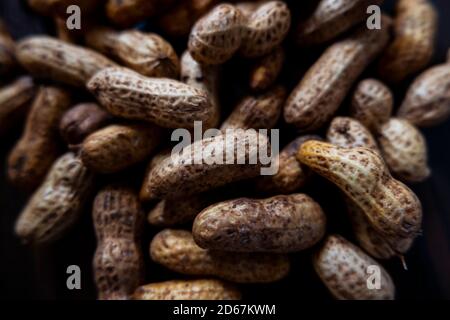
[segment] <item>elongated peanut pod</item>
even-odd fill
[[[88,46],[115,60],[145,76],[152,77],[157,77],[178,78],[180,66],[178,58],[173,48],[168,42],[158,35],[154,33],[146,33],[135,30],[116,31],[106,27],[96,27],[89,30],[85,37]]]
[[[91,14],[101,5],[104,0],[27,0],[28,4],[33,10],[42,15],[48,16],[52,16],[57,15],[62,18],[67,18],[67,8],[72,5],[75,5],[79,7],[83,15],[86,14]]]
[[[394,22],[394,40],[385,51],[379,62],[379,73],[381,78],[391,83],[398,83],[427,66],[433,56],[438,23],[438,16],[436,10],[430,1],[426,0],[399,0],[397,3],[397,13]]]
[[[272,89],[262,94],[244,97],[238,104],[226,120],[222,123],[221,128],[222,132],[228,129],[271,129],[275,126],[279,119],[286,96],[286,91],[282,86],[277,86]]]
[[[47,172],[59,155],[61,151],[58,139],[59,137],[58,126],[61,118],[65,111],[69,108],[71,100],[69,92],[58,87],[41,87],[32,105],[26,121],[25,129],[21,137],[12,150],[8,158],[8,178],[14,185],[23,190],[32,190],[40,185]]]
[[[142,200],[148,200],[167,197],[186,196],[205,191],[236,181],[260,175],[261,163],[258,161],[248,161],[248,159],[256,160],[261,150],[271,150],[266,136],[253,130],[234,130],[233,132],[197,141],[185,147],[179,152],[164,160],[153,168],[147,175],[142,186],[140,195]]]
[[[332,121],[328,129],[327,134],[327,140],[331,143],[338,146],[347,148],[358,147],[366,147],[372,149],[377,152],[380,153],[375,139],[366,127],[360,122],[356,120],[349,117],[335,117]]]
[[[280,46],[274,50],[266,55],[258,59],[254,64],[250,72],[249,79],[249,85],[252,90],[257,91],[262,91],[267,90],[270,86],[274,84],[278,77],[282,69],[285,60],[285,56],[284,49]]]
[[[23,242],[35,245],[38,245],[54,241],[61,237],[77,220],[80,215],[86,201],[89,197],[93,186],[93,175],[74,154],[69,152],[57,159],[50,170],[42,184],[33,195],[17,219],[15,226],[15,233],[20,237]]]
[[[146,124],[126,124],[124,125],[111,125],[97,131],[87,137],[82,143],[80,153],[83,163],[89,168],[96,172],[103,173],[110,173],[117,172],[146,159],[155,149],[160,144],[161,136],[161,129],[155,126]]]
[[[142,283],[144,267],[143,258],[140,245],[140,240],[143,224],[143,213],[136,194],[133,190],[127,187],[116,185],[110,185],[101,190],[97,195],[94,202],[92,215],[98,243],[93,262],[95,278],[99,299],[106,300],[129,299],[134,290]]]
[[[75,86],[84,86],[93,75],[102,69],[113,66],[116,64],[100,54],[85,48],[67,43],[48,36],[31,36],[19,42],[16,49],[16,56],[21,65],[34,76],[54,80],[63,83]]]
[[[392,113],[393,105],[393,95],[390,89],[384,84],[382,82],[375,79],[365,79],[358,84],[353,94],[351,102],[350,115],[354,118],[359,121],[373,133],[377,133],[381,125],[387,121],[388,121]]]
[[[163,127],[176,128],[194,128],[194,121],[208,122],[214,115],[214,110],[207,92],[174,80],[162,78],[148,78],[128,69],[122,68],[107,68],[97,73],[86,86],[96,97],[103,107],[116,116],[131,119],[149,121]]]
[[[138,300],[241,300],[241,293],[232,285],[220,280],[199,279],[197,280],[175,280],[149,284],[138,287],[133,295],[133,299]]]
[[[324,125],[336,111],[341,104],[354,82],[370,63],[387,44],[389,37],[390,20],[383,16],[381,30],[369,30],[365,25],[358,28],[351,36],[332,45],[325,51],[319,59],[308,71],[289,97],[284,108],[284,118],[287,123],[296,126],[298,130],[306,131],[318,129]]]
[[[212,276],[238,283],[264,283],[277,281],[283,278],[288,274],[290,267],[289,258],[284,255],[253,253],[235,253],[231,254],[218,251],[211,251],[200,248],[193,240],[192,235],[189,231],[166,229],[157,234],[152,241],[150,245],[150,253],[152,260],[168,268],[173,271],[184,274],[199,276]]]
[[[381,126],[378,139],[382,154],[391,172],[401,180],[407,182],[418,182],[423,181],[429,177],[431,173],[427,163],[427,146],[425,138],[420,131],[406,120],[393,118]]]
[[[327,143],[316,141],[307,141],[299,148],[298,158],[301,162],[307,165],[313,170],[335,184],[363,210],[366,216],[376,230],[383,234],[404,237],[413,237],[418,234],[421,227],[422,213],[421,204],[416,195],[405,185],[391,176],[384,161],[378,153],[370,149],[362,147],[354,148],[343,148]]]
[[[357,247],[340,236],[334,235],[330,235],[326,240],[322,247],[313,259],[314,267],[318,275],[334,297],[343,300],[392,300],[395,296],[395,287],[390,276],[384,268],[374,260]],[[371,287],[375,285],[371,277],[376,271],[379,276],[379,285],[376,289]]]
[[[322,238],[325,232],[326,218],[321,208],[312,198],[303,194],[294,194],[290,195],[282,195],[260,200],[244,198],[231,200],[212,205],[201,212],[196,218],[193,225],[193,235],[196,243],[203,248],[214,250],[241,252],[266,252],[283,253],[300,251],[312,246]]]
[[[0,18],[0,75],[7,75],[11,73],[16,66],[15,53],[15,44],[4,23]]]

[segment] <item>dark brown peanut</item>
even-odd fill
[[[5,76],[3,75],[8,75],[12,72],[16,65],[16,62],[14,54],[15,52],[15,44],[8,31],[2,20],[0,18],[0,75]]]
[[[257,91],[262,91],[267,90],[270,86],[274,84],[278,77],[282,69],[285,59],[285,54],[283,48],[280,46],[274,50],[270,53],[258,59],[254,64],[251,69],[249,79],[249,85],[252,90]]]
[[[67,18],[67,8],[71,5],[77,5],[81,10],[82,14],[91,14],[99,7],[103,0],[27,0],[28,4],[33,10],[42,15],[48,16],[52,16],[57,15],[63,18]]]

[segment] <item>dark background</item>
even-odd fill
[[[1,231],[0,256],[0,297],[8,299],[95,299],[95,288],[93,283],[91,262],[95,249],[95,240],[89,206],[85,211],[82,219],[64,238],[47,248],[32,248],[23,246],[13,234],[13,223],[29,196],[13,189],[7,182],[5,175],[5,158],[22,131],[18,128],[0,143],[0,227]],[[429,161],[434,175],[425,182],[411,186],[422,201],[424,212],[423,233],[406,256],[408,271],[403,270],[400,261],[395,259],[383,263],[394,279],[398,299],[423,299],[450,298],[450,154],[449,150],[450,126],[449,122],[441,126],[424,130],[429,146]],[[331,299],[326,289],[319,281],[312,268],[310,261],[311,249],[294,255],[291,276],[275,284],[243,286],[244,297],[248,299],[320,299]],[[0,0],[0,16],[6,21],[11,32],[17,39],[29,34],[40,33],[51,33],[51,24],[26,9],[24,1],[10,0]],[[305,191],[321,203],[329,219],[329,232],[338,232],[353,240],[338,191],[324,180],[318,179]],[[293,47],[288,47],[288,62],[281,80],[289,87],[293,87],[320,51],[305,52]],[[433,0],[441,16],[434,64],[443,62],[450,45],[450,2],[446,0]],[[229,63],[224,72],[227,93],[223,95],[224,104],[232,105],[245,87],[235,75],[235,71],[247,66],[247,62],[237,60]],[[156,231],[147,227],[143,241],[147,263],[146,282],[183,278],[149,262],[148,242]],[[82,289],[70,291],[66,287],[66,267],[73,264],[80,265],[82,272]],[[290,1],[293,15],[301,14],[303,1]],[[407,84],[395,89],[396,106],[401,102]],[[180,51],[185,44],[185,40],[174,40],[175,47]],[[287,142],[295,133],[282,131],[282,138]],[[394,1],[386,1],[385,9],[390,12]],[[150,24],[142,26],[147,30],[158,31]],[[252,193],[248,190],[241,191],[240,195]],[[371,75],[370,68],[366,75]]]

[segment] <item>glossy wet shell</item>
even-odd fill
[[[383,267],[357,247],[340,236],[334,235],[330,235],[326,240],[321,248],[315,256],[313,260],[315,270],[325,285],[336,299],[347,300],[392,300],[395,296],[395,287],[390,276]],[[370,281],[371,274],[367,272],[369,266],[375,266],[379,268],[380,272],[380,289],[368,289],[368,284]]]
[[[327,134],[327,140],[331,143],[338,146],[343,147],[349,148],[356,147],[366,147],[372,149],[377,152],[380,152],[377,145],[375,139],[369,131],[363,124],[356,120],[349,117],[335,117],[332,121],[328,129]]]
[[[123,68],[109,68],[101,71],[92,78],[86,86],[109,112],[116,116],[131,119],[149,121],[163,127],[176,128],[192,128],[195,121],[209,121],[214,114],[207,92],[175,80],[160,78],[151,78],[145,77],[133,71]]]
[[[199,276],[212,276],[238,283],[265,283],[277,281],[283,278],[288,274],[290,267],[289,258],[285,255],[258,253],[230,253],[206,250],[199,247],[194,241],[192,235],[189,231],[166,229],[157,234],[152,241],[150,245],[150,254],[153,261],[160,264],[173,271],[184,274]]]

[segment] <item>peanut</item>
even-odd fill
[[[378,139],[382,154],[391,172],[401,180],[408,182],[419,182],[428,178],[431,172],[427,164],[427,145],[424,137],[419,130],[406,120],[392,118],[382,126],[380,130]]]
[[[116,31],[106,27],[96,27],[87,32],[85,39],[88,46],[112,58],[131,69],[132,69],[145,76],[152,77],[157,77],[178,78],[180,66],[178,58],[173,48],[168,42],[158,35],[154,33],[145,33],[135,30]]]
[[[414,237],[420,231],[422,216],[422,209],[421,204],[416,195],[405,185],[391,176],[381,156],[376,152],[370,149],[362,147],[352,148],[345,148],[318,141],[307,141],[301,145],[297,156],[300,161],[335,184],[364,211],[365,215],[376,230],[382,234],[403,237]]]
[[[319,252],[315,256],[313,260],[315,270],[323,282],[335,298],[343,300],[390,300],[394,299],[395,293],[395,287],[390,276],[384,268],[374,260],[357,247],[338,235],[329,235]],[[372,290],[368,286],[370,274],[368,271],[370,266],[375,266],[379,268],[381,272],[381,278],[380,289]]]
[[[29,103],[33,97],[35,92],[35,87],[32,78],[28,76],[22,76],[6,86],[0,89],[0,136],[7,132],[25,116],[29,108]]]
[[[66,112],[64,114],[61,119],[59,126],[59,130],[62,137],[68,144],[73,146],[81,143],[87,136],[104,126],[111,121],[111,115],[95,103],[81,103],[74,106]]]
[[[90,194],[93,184],[93,176],[82,163],[80,159],[76,158],[74,154],[69,152],[57,159],[50,170],[42,184],[33,195],[19,216],[16,222],[15,229],[16,234],[20,237],[23,242],[36,245],[47,243],[54,241],[61,237],[77,220],[80,215],[84,205]]]
[[[140,285],[143,279],[144,262],[140,246],[140,237],[143,225],[143,213],[136,194],[133,190],[127,187],[116,185],[111,185],[102,189],[96,196],[93,207],[93,219],[98,243],[93,262],[96,284],[98,292],[98,298],[102,300],[120,299],[122,300],[129,299],[134,290]]]
[[[102,4],[103,0],[27,0],[29,7],[41,15],[52,16],[57,15],[63,18],[65,18],[67,14],[66,9],[71,5],[77,5],[81,10],[82,14],[91,14]]]
[[[161,131],[158,127],[146,124],[125,124],[123,125],[111,125],[97,131],[88,136],[82,143],[80,153],[83,163],[89,168],[96,172],[103,173],[110,173],[117,172],[144,160],[151,154],[159,144],[161,139]]]
[[[186,147],[180,152],[164,160],[156,166],[147,174],[141,189],[140,198],[145,201],[158,198],[185,196],[206,191],[230,183],[259,175],[261,165],[257,163],[244,165],[239,163],[245,163],[245,159],[255,159],[259,149],[270,149],[267,137],[251,130],[241,132],[237,131],[197,141]],[[226,164],[231,155],[234,160],[234,164]],[[201,164],[197,159],[202,155]],[[245,154],[237,151],[245,149]]]
[[[263,91],[267,90],[270,86],[274,84],[278,77],[282,69],[285,59],[285,55],[284,51],[282,47],[277,47],[276,49],[264,56],[258,59],[254,64],[251,69],[249,79],[249,85],[252,90],[257,91]]]
[[[198,279],[196,280],[174,280],[157,283],[153,283],[138,287],[133,295],[133,299],[138,300],[241,300],[241,293],[233,286],[220,280]]]
[[[362,123],[367,128],[374,133],[378,132],[379,129],[382,124],[389,120],[393,107],[393,95],[390,89],[381,82],[375,79],[366,79],[359,82],[352,96],[350,111],[351,116]]]
[[[110,67],[116,64],[103,56],[91,50],[64,42],[48,36],[31,36],[19,42],[17,46],[16,53],[17,58],[21,65],[34,76],[48,79],[75,86],[84,86],[86,83],[95,73],[104,68]]]
[[[287,123],[295,125],[301,131],[313,130],[321,128],[337,110],[355,81],[368,65],[384,47],[388,43],[390,22],[387,17],[383,17],[381,30],[369,30],[365,25],[358,28],[351,36],[332,45],[325,51],[319,59],[309,70],[288,98],[284,110],[284,118]]]
[[[150,245],[150,253],[152,260],[176,272],[189,275],[202,276],[214,276],[229,281],[239,283],[264,283],[277,281],[283,278],[288,274],[290,267],[289,258],[284,255],[253,253],[233,253],[233,254],[217,251],[211,251],[200,248],[194,241],[189,231],[167,229],[158,233],[153,239]]]
[[[57,38],[62,41],[73,44],[77,43],[79,40],[79,36],[78,32],[72,32],[74,31],[68,29],[66,25],[66,21],[62,18],[58,17],[54,17],[53,20],[54,20],[54,24],[56,35]]]
[[[394,22],[394,40],[389,46],[383,54],[379,62],[379,73],[381,78],[390,83],[398,83],[427,66],[433,55],[435,38],[437,30],[438,18],[436,10],[430,1],[424,0],[400,0],[397,2],[396,15]]]
[[[333,39],[348,30],[367,19],[367,8],[371,5],[381,5],[384,0],[320,0],[311,15],[307,18],[301,21],[297,27],[296,32],[296,38],[299,45],[304,46],[308,46],[321,44]]]
[[[14,54],[15,50],[15,44],[2,20],[0,18],[0,75],[7,75],[11,73],[16,66],[16,62]]]
[[[450,57],[447,63],[432,67],[424,72],[416,78],[408,90],[404,100],[398,111],[397,116],[405,119],[409,121],[414,125],[421,127],[426,127],[436,125],[445,121],[450,115],[450,96],[448,88],[450,87]]]
[[[31,107],[22,136],[11,151],[8,160],[8,176],[10,181],[16,186],[24,190],[32,190],[40,185],[47,172],[59,155],[60,151],[58,125],[62,115],[70,105],[70,94],[66,90],[56,87],[41,87]]]
[[[228,129],[270,129],[275,126],[279,119],[286,96],[286,91],[282,86],[277,86],[265,93],[257,95],[244,97],[237,105],[227,119],[222,123],[221,128],[222,132]]]
[[[207,92],[174,80],[161,78],[147,78],[133,71],[123,68],[107,68],[97,73],[89,82],[87,87],[107,110],[115,116],[126,118],[153,122],[160,126],[172,128],[192,128],[195,120],[207,122],[214,116],[214,109],[209,99]]]

